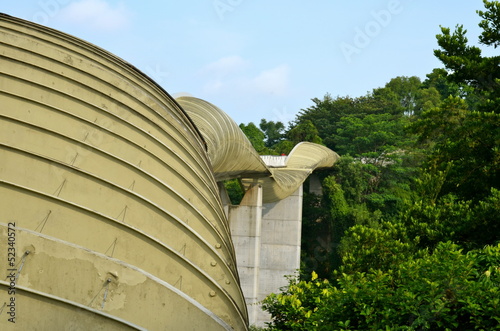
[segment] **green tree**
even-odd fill
[[[419,134],[419,140],[428,150],[427,167],[442,171],[448,169],[448,178],[443,186],[442,195],[452,193],[466,200],[480,200],[489,194],[491,187],[500,188],[500,115],[493,112],[470,111],[465,101],[458,98],[450,97],[443,102],[441,107],[432,109],[423,113],[420,119],[412,125],[413,131]]]
[[[336,164],[332,171],[343,190],[347,201],[351,207],[354,205],[359,205],[366,202],[365,195],[372,190],[370,186],[373,183],[371,170],[371,166],[360,161],[351,156],[342,156]]]
[[[288,155],[295,145],[292,141],[284,139],[285,140],[282,140],[275,145],[273,149],[274,149],[275,154],[282,155]]]
[[[319,144],[322,144],[322,140],[318,134],[318,130],[311,120],[305,120],[292,127],[287,133],[288,139],[295,144],[297,144],[304,141],[311,142]]]
[[[400,76],[390,80],[383,88],[374,89],[373,96],[381,101],[385,101],[386,105],[390,105],[390,107],[385,106],[386,111],[396,115],[412,116],[418,114],[424,110],[439,104],[440,98],[439,92],[435,87],[422,84],[420,78],[413,76],[409,77],[405,76]]]
[[[325,145],[330,148],[334,149],[334,146],[329,142],[328,138],[336,129],[336,125],[341,116],[342,116],[351,103],[351,98],[338,98],[334,100],[328,93],[322,99],[316,98],[312,99],[314,105],[306,109],[301,110],[297,116],[296,123],[299,123],[309,121],[315,125],[318,135],[324,138]]]
[[[452,33],[450,29],[445,27],[441,27],[442,34],[437,36],[438,43],[441,48],[434,51],[434,53],[443,63],[448,71],[451,72],[447,77],[452,81],[458,84],[464,84],[472,88],[469,93],[474,93],[478,100],[477,108],[484,108],[484,111],[492,111],[496,113],[500,113],[500,56],[494,56],[488,57],[482,56],[482,51],[479,47],[468,45],[467,30],[461,25],[457,25],[456,30]],[[483,45],[496,48],[500,43],[500,34],[498,30],[500,19],[500,6],[498,1],[491,1],[483,0],[486,11],[476,11],[482,19],[479,25],[483,30],[479,38],[479,42]]]
[[[328,176],[322,181],[323,195],[319,196],[306,192],[304,196],[303,221],[303,231],[301,252],[302,254],[302,265],[301,276],[307,278],[313,270],[324,278],[329,278],[335,268],[339,266],[340,262],[337,250],[344,232],[350,227],[349,208],[342,189],[333,176]]]
[[[478,13],[483,19],[479,25],[483,30],[483,32],[479,38],[481,43],[495,48],[500,45],[500,3],[497,1],[483,1],[487,11],[478,11]]]
[[[265,134],[252,122],[251,122],[246,125],[242,123],[239,126],[240,128],[247,137],[252,145],[259,154],[267,154],[268,149],[266,148],[265,143]]]
[[[479,201],[490,194],[490,187],[500,189],[500,56],[484,57],[479,47],[469,45],[465,28],[459,24],[453,32],[448,28],[442,27],[437,39],[440,49],[434,51],[435,55],[443,62],[449,74],[445,76],[448,81],[461,87],[466,93],[461,96],[450,96],[444,100],[441,106],[425,111],[420,118],[412,127],[419,136],[419,140],[430,151],[426,166],[441,171],[448,169],[448,178],[443,185],[442,196],[453,192],[459,199]],[[484,1],[486,10],[477,12],[483,19],[480,24],[483,30],[479,38],[480,44],[496,48],[499,44],[498,33],[495,29],[500,21],[500,5],[498,1],[488,1]]]
[[[290,279],[289,286],[280,293],[270,295],[264,302],[264,309],[273,315],[270,330],[487,330],[500,329],[500,154],[500,120],[499,57],[483,57],[479,47],[469,46],[463,26],[458,26],[454,32],[442,27],[442,34],[437,36],[440,49],[434,53],[445,64],[445,69],[435,69],[421,85],[417,79],[398,77],[385,86],[362,98],[331,98],[328,94],[323,100],[313,99],[316,105],[300,112],[296,122],[311,121],[318,129],[318,134],[329,147],[352,154],[341,158],[334,169],[327,171],[323,198],[317,197],[312,202],[316,208],[317,231],[324,231],[323,237],[331,239],[329,260],[319,265],[320,275],[312,272],[310,278]],[[480,43],[495,48],[500,45],[500,1],[484,1],[485,10],[477,13],[482,17]],[[413,134],[418,135],[418,146],[412,147]],[[324,271],[335,269],[329,276]]]
[[[361,117],[355,115],[342,117],[339,122],[339,126],[333,138],[338,152],[342,155],[347,155],[360,156],[368,153],[376,155],[395,150],[405,142],[405,122],[403,118],[394,116],[390,114],[372,114]]]
[[[329,218],[329,214],[323,200],[322,196],[310,192],[304,187],[303,199],[302,220],[301,243],[301,256],[300,279],[308,279],[313,271],[319,273],[322,278],[328,278],[330,275],[332,260],[332,247],[329,240],[331,237],[331,223]]]
[[[388,271],[394,268],[394,266],[413,257],[416,251],[415,244],[408,236],[404,226],[400,223],[395,223],[384,221],[378,224],[362,225],[356,225],[350,228],[342,239],[339,252],[341,257],[342,263],[341,271],[346,273],[363,272],[367,272],[372,269],[379,270]]]
[[[317,98],[312,99],[314,105],[306,109],[301,110],[298,115],[296,121],[296,126],[303,123],[311,122],[317,130],[317,134],[326,146],[336,151],[336,146],[331,136],[336,132],[339,127],[339,122],[342,117],[352,114],[361,114],[370,113],[379,108],[374,106],[379,101],[369,97],[352,98],[350,97],[338,97],[334,99],[327,93],[322,100]]]
[[[441,100],[448,98],[449,96],[456,97],[466,97],[463,93],[463,87],[461,88],[458,84],[451,81],[448,77],[448,73],[445,69],[441,68],[435,68],[431,73],[426,75],[426,80],[421,84],[425,89],[434,88],[439,94]],[[436,102],[433,106],[437,106],[440,104]],[[433,107],[425,107],[429,109]]]
[[[452,195],[446,195],[433,202],[426,199],[416,200],[401,216],[401,223],[404,227],[408,236],[412,238],[419,238],[418,247],[423,248],[434,249],[440,242],[451,241],[468,250],[475,249],[488,245],[494,245],[500,242],[500,213],[500,191],[492,189],[490,195],[478,203],[460,200]]]
[[[224,185],[232,205],[239,205],[240,203],[243,198],[245,192],[239,180],[240,179],[232,179],[224,182]]]
[[[415,76],[410,77],[398,77],[391,79],[391,81],[385,85],[385,89],[390,89],[395,95],[398,101],[403,109],[403,113],[409,115],[413,115],[415,112],[417,107],[417,99],[419,98],[419,94],[421,83],[420,79]]]
[[[358,98],[344,97],[333,98],[328,94],[321,100],[317,98],[313,99],[314,105],[301,111],[297,116],[296,125],[310,121],[317,129],[317,133],[326,146],[344,155],[348,152],[352,155],[357,155],[365,152],[375,144],[375,149],[368,150],[372,152],[380,148],[381,144],[385,147],[399,145],[411,138],[403,129],[408,121],[408,117],[438,105],[440,101],[440,95],[437,89],[432,86],[424,88],[418,77],[397,77],[388,82],[384,88],[373,89],[373,93]]]
[[[389,257],[388,261],[379,260],[383,264],[392,264],[391,268],[378,269],[373,268],[365,272],[338,272],[333,282],[321,280],[313,273],[310,281],[299,281],[292,278],[284,291],[278,294],[272,294],[265,299],[263,308],[271,314],[270,330],[459,330],[497,330],[500,326],[500,250],[500,246],[489,246],[465,253],[456,245],[448,242],[439,244],[432,254],[423,250],[418,257],[401,258],[406,248],[393,246],[392,254],[400,255],[399,259]]]
[[[265,136],[265,143],[266,147],[270,148],[274,148],[279,142],[283,140],[284,136],[285,127],[283,123],[278,121],[276,122],[272,121],[268,121],[262,118],[259,125],[260,129],[264,132]]]

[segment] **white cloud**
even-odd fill
[[[204,93],[212,94],[216,94],[222,91],[223,93],[225,86],[225,85],[221,80],[217,79],[213,80],[212,80],[206,83],[203,88]]]
[[[202,72],[211,75],[213,75],[220,78],[229,76],[235,74],[244,70],[248,65],[247,61],[245,61],[242,57],[238,56],[228,56],[219,59],[205,66]]]
[[[114,7],[104,0],[81,0],[70,4],[61,11],[62,16],[65,21],[93,28],[98,30],[113,31],[119,30],[125,27],[129,24],[131,14],[122,3],[121,3]]]
[[[253,75],[246,70],[250,67],[249,62],[239,56],[227,56],[219,59],[205,66],[200,72],[205,80],[203,91],[208,94],[231,93],[250,95],[257,95],[268,94],[278,96],[286,95],[289,87],[289,83],[290,69],[288,65],[283,64],[273,68],[265,70]]]
[[[253,84],[255,89],[264,93],[277,95],[281,96],[287,93],[289,82],[289,76],[290,70],[288,66],[284,64],[271,69],[262,71],[258,76],[253,79]]]
[[[234,88],[243,77],[244,71],[248,66],[248,62],[241,57],[236,55],[231,56],[227,56],[210,63],[203,67],[200,73],[205,79],[208,79],[203,88],[204,92],[210,94],[216,94],[220,92],[226,91],[230,88]]]

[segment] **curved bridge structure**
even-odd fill
[[[228,140],[218,135],[224,132],[241,136],[234,127],[223,124],[224,113],[207,111],[208,103],[190,98],[175,100],[155,83],[128,63],[89,43],[57,31],[5,15],[0,16],[0,329],[156,330],[246,330],[248,325],[247,306],[241,290],[234,249],[227,218],[220,199],[217,180],[238,177],[259,180],[273,188],[268,199],[278,199],[286,194],[316,166],[331,166],[336,157],[322,147],[301,144],[290,157],[288,172],[280,172],[266,167],[249,147],[238,142],[236,158],[233,144],[223,149],[217,145]],[[233,166],[230,161],[245,160]],[[215,126],[212,133],[207,126]]]
[[[208,154],[212,164],[215,177],[217,181],[233,178],[241,178],[243,183],[247,188],[251,185],[259,184],[263,186],[263,202],[266,203],[279,201],[289,196],[297,190],[311,173],[316,169],[330,167],[338,160],[339,156],[325,146],[307,142],[299,143],[290,153],[284,161],[282,166],[276,167],[268,166],[259,155],[235,122],[225,113],[214,105],[204,100],[192,97],[181,97],[176,99],[186,111],[200,131],[207,143]]]

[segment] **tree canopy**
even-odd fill
[[[434,68],[422,82],[418,77],[396,77],[362,97],[332,96],[328,93],[322,98],[312,98],[312,106],[299,112],[295,121],[285,130],[262,121],[262,145],[275,152],[279,145],[289,148],[303,140],[321,143],[341,154],[341,158],[334,168],[317,173],[323,184],[323,193],[319,195],[304,190],[301,270],[281,293],[271,294],[264,302],[264,309],[272,315],[269,330],[475,330],[492,330],[500,327],[500,56],[484,56],[482,47],[497,49],[500,44],[500,1],[484,1],[484,10],[478,10],[482,32],[478,41],[481,47],[469,44],[466,30],[461,24],[453,28],[441,27],[434,53],[444,68]]]

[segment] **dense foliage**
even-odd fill
[[[479,47],[469,45],[464,27],[459,25],[453,30],[443,27],[437,38],[438,49],[433,52],[445,67],[432,70],[423,82],[417,77],[397,77],[363,97],[333,97],[328,94],[321,99],[312,99],[313,105],[301,111],[287,129],[280,123],[262,121],[259,132],[248,131],[261,151],[275,154],[288,153],[295,144],[303,140],[324,144],[343,156],[333,169],[317,173],[323,184],[323,194],[307,193],[307,182],[304,195],[301,273],[289,279],[289,285],[280,293],[270,295],[264,302],[264,309],[272,315],[270,330],[500,330],[500,56],[484,57]],[[477,11],[481,18],[479,44],[497,49],[500,43],[500,1],[484,1],[485,11]]]
[[[464,253],[457,245],[448,242],[440,243],[432,253],[424,251],[416,257],[399,261],[391,266],[389,270],[371,269],[366,272],[337,272],[334,285],[327,280],[319,280],[316,274],[312,274],[311,281],[299,281],[292,279],[288,287],[281,294],[272,294],[264,301],[264,308],[274,316],[270,330],[442,330],[458,329],[463,330],[497,330],[500,322],[500,272],[498,265],[500,258],[500,246],[488,246],[483,249]]]

